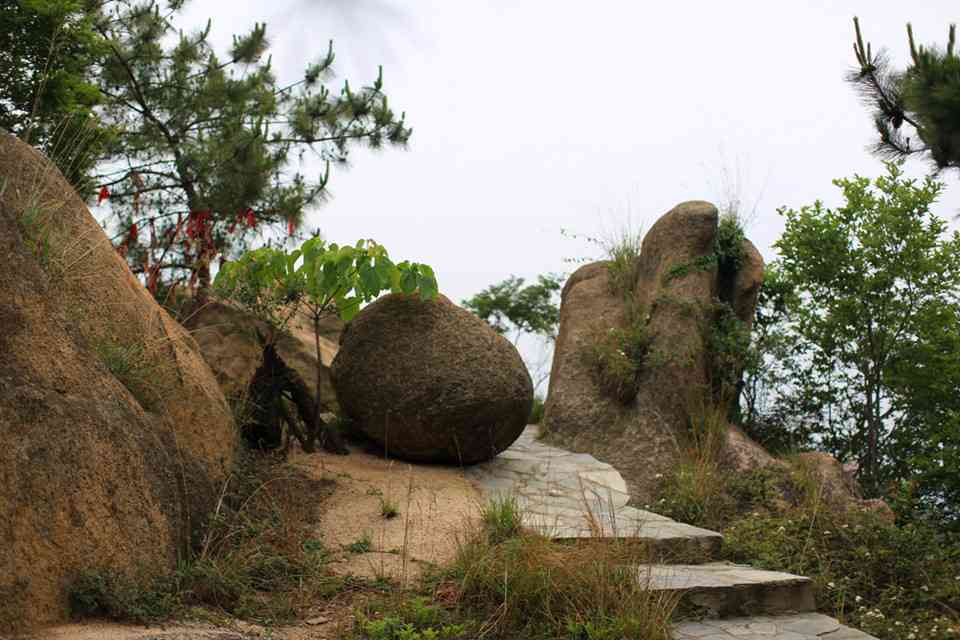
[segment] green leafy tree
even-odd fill
[[[101,39],[94,29],[97,2],[82,0],[3,0],[0,4],[0,127],[43,149],[73,184],[86,191],[90,186],[85,178],[91,168],[104,135],[91,111],[100,102],[100,94],[92,78],[103,50]]]
[[[538,275],[536,283],[526,284],[524,279],[513,275],[501,282],[490,286],[469,299],[462,301],[462,305],[489,323],[498,334],[510,336],[516,346],[524,335],[533,335],[542,341],[537,361],[528,361],[528,368],[534,377],[535,389],[539,387],[549,374],[549,358],[551,351],[549,347],[556,338],[559,322],[559,310],[557,298],[563,283],[562,275],[554,274]]]
[[[265,247],[247,252],[237,260],[226,262],[218,272],[214,285],[219,296],[233,302],[266,322],[271,329],[264,342],[264,359],[278,358],[273,350],[277,338],[296,314],[301,314],[313,323],[316,351],[317,373],[313,407],[303,406],[308,400],[296,388],[296,384],[288,385],[306,425],[306,434],[301,434],[291,419],[288,423],[306,451],[313,451],[315,439],[324,431],[321,419],[322,358],[320,350],[321,322],[326,316],[336,314],[344,321],[352,320],[363,304],[375,299],[384,291],[418,295],[425,300],[435,298],[439,291],[434,271],[428,265],[406,261],[394,264],[384,247],[371,240],[357,242],[355,246],[328,244],[316,236],[304,242],[301,247],[290,252],[274,247]],[[280,369],[289,377],[291,373],[281,365]],[[270,404],[275,404],[278,398],[272,398]]]
[[[787,310],[796,302],[791,284],[785,277],[778,263],[772,262],[766,266],[750,336],[750,342],[743,361],[743,374],[740,398],[740,424],[748,434],[770,451],[784,453],[810,448],[813,444],[812,436],[819,423],[819,406],[807,406],[790,381],[795,372],[804,370],[810,347],[798,334]]]
[[[523,278],[512,276],[501,282],[490,286],[471,298],[462,302],[463,306],[485,320],[501,335],[513,333],[515,341],[522,333],[537,334],[550,339],[555,339],[559,321],[559,312],[556,297],[562,286],[562,277],[555,274],[539,275],[536,283],[526,285]]]
[[[911,24],[907,25],[911,64],[904,70],[892,69],[884,51],[873,52],[870,43],[864,44],[858,19],[854,18],[856,38],[853,46],[859,67],[849,74],[848,80],[857,87],[867,104],[871,107],[879,138],[874,147],[875,152],[886,158],[901,158],[918,154],[931,160],[938,171],[949,168],[960,169],[960,59],[956,52],[956,26],[950,24],[946,48],[916,45]]]
[[[382,73],[368,86],[354,90],[346,80],[338,92],[323,84],[331,75],[334,58],[332,43],[295,81],[283,85],[277,81],[270,63],[266,25],[257,23],[246,35],[236,36],[225,58],[216,54],[209,41],[210,24],[193,33],[180,32],[173,22],[183,1],[170,2],[169,11],[162,11],[156,0],[111,3],[96,27],[108,45],[99,84],[104,97],[103,117],[116,131],[116,138],[99,176],[100,200],[108,197],[118,230],[118,247],[153,292],[161,281],[194,285],[201,303],[210,287],[212,261],[240,252],[271,229],[275,236],[293,236],[301,226],[305,210],[325,198],[331,164],[345,164],[351,147],[360,142],[376,149],[385,145],[405,145],[411,133],[402,116],[393,112],[383,91]]]
[[[946,223],[930,211],[943,185],[929,178],[919,183],[904,178],[898,164],[888,163],[888,174],[873,181],[859,177],[836,181],[846,202],[833,210],[819,202],[797,210],[781,208],[787,228],[777,243],[783,280],[793,293],[787,299],[787,309],[795,336],[806,343],[791,375],[792,392],[806,412],[816,407],[821,444],[843,459],[857,458],[861,483],[870,495],[883,495],[893,482],[920,476],[930,499],[956,492],[960,485],[955,474],[947,488],[942,470],[955,468],[960,451],[946,432],[955,426],[960,406],[956,391],[960,385],[960,235],[947,233]]]

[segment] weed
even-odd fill
[[[481,510],[481,518],[483,529],[488,541],[492,544],[497,544],[519,535],[522,527],[522,513],[516,497],[504,494],[493,497]]]
[[[391,519],[395,518],[400,514],[399,507],[396,502],[389,498],[381,496],[380,499],[380,514],[386,519]]]
[[[427,598],[418,596],[396,604],[387,604],[389,613],[380,617],[372,617],[377,615],[376,607],[371,607],[372,611],[361,613],[358,617],[357,625],[361,638],[372,640],[452,640],[470,637],[466,635],[472,625],[463,623],[455,623],[451,621],[451,615],[439,606],[430,604]]]
[[[364,532],[361,537],[361,538],[353,542],[346,546],[346,550],[351,553],[358,554],[367,553],[372,550],[372,540],[369,532]]]
[[[36,257],[44,271],[49,270],[51,262],[50,227],[44,208],[37,203],[33,202],[17,218],[17,225],[25,243],[31,252]]]
[[[95,343],[94,347],[100,359],[114,377],[129,391],[145,410],[152,411],[158,407],[161,400],[157,384],[160,372],[159,364],[147,354],[143,346],[136,343],[125,345],[109,339],[101,339]]]

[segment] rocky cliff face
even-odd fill
[[[657,221],[644,238],[640,255],[625,290],[614,291],[607,262],[584,265],[571,276],[562,293],[560,332],[556,344],[543,425],[547,440],[572,450],[587,452],[615,466],[624,475],[634,500],[641,503],[653,499],[658,476],[667,472],[678,461],[692,408],[718,400],[720,386],[711,336],[720,318],[736,318],[742,330],[749,330],[762,280],[763,260],[750,241],[737,237],[735,269],[718,252],[718,211],[712,204],[697,201],[680,204]],[[627,329],[645,335],[644,353],[627,397],[612,397],[599,382],[597,369],[589,354],[594,344],[609,332]],[[746,468],[769,463],[770,457],[757,445],[732,428],[726,438],[726,456],[730,465]]]
[[[9,135],[0,133],[0,396],[0,595],[0,630],[60,621],[67,615],[67,589],[81,571],[108,569],[146,578],[172,569],[209,513],[233,462],[237,438],[231,412],[216,381],[189,334],[160,308],[119,257],[86,206],[52,164],[33,149]]]

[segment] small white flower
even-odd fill
[[[862,597],[858,595],[855,598],[855,602],[859,603],[860,602],[862,601]]]

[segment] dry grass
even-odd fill
[[[590,540],[575,544],[561,543],[520,529],[522,513],[515,499],[501,498],[484,506],[481,526],[461,540],[456,560],[427,579],[427,589],[417,597],[397,597],[371,605],[359,615],[353,637],[373,639],[447,637],[453,638],[554,639],[636,639],[653,640],[669,638],[669,619],[678,602],[675,595],[651,591],[638,576],[637,565],[649,562],[651,552],[641,545],[610,540]]]
[[[225,483],[213,514],[195,551],[174,573],[148,583],[131,576],[99,571],[88,572],[80,576],[71,589],[71,601],[75,615],[147,622],[165,619],[195,607],[265,623],[291,620],[300,616],[318,601],[329,597],[348,586],[344,580],[332,577],[326,569],[328,554],[321,541],[313,537],[319,504],[332,489],[332,483],[313,480],[277,461],[250,457]]]

